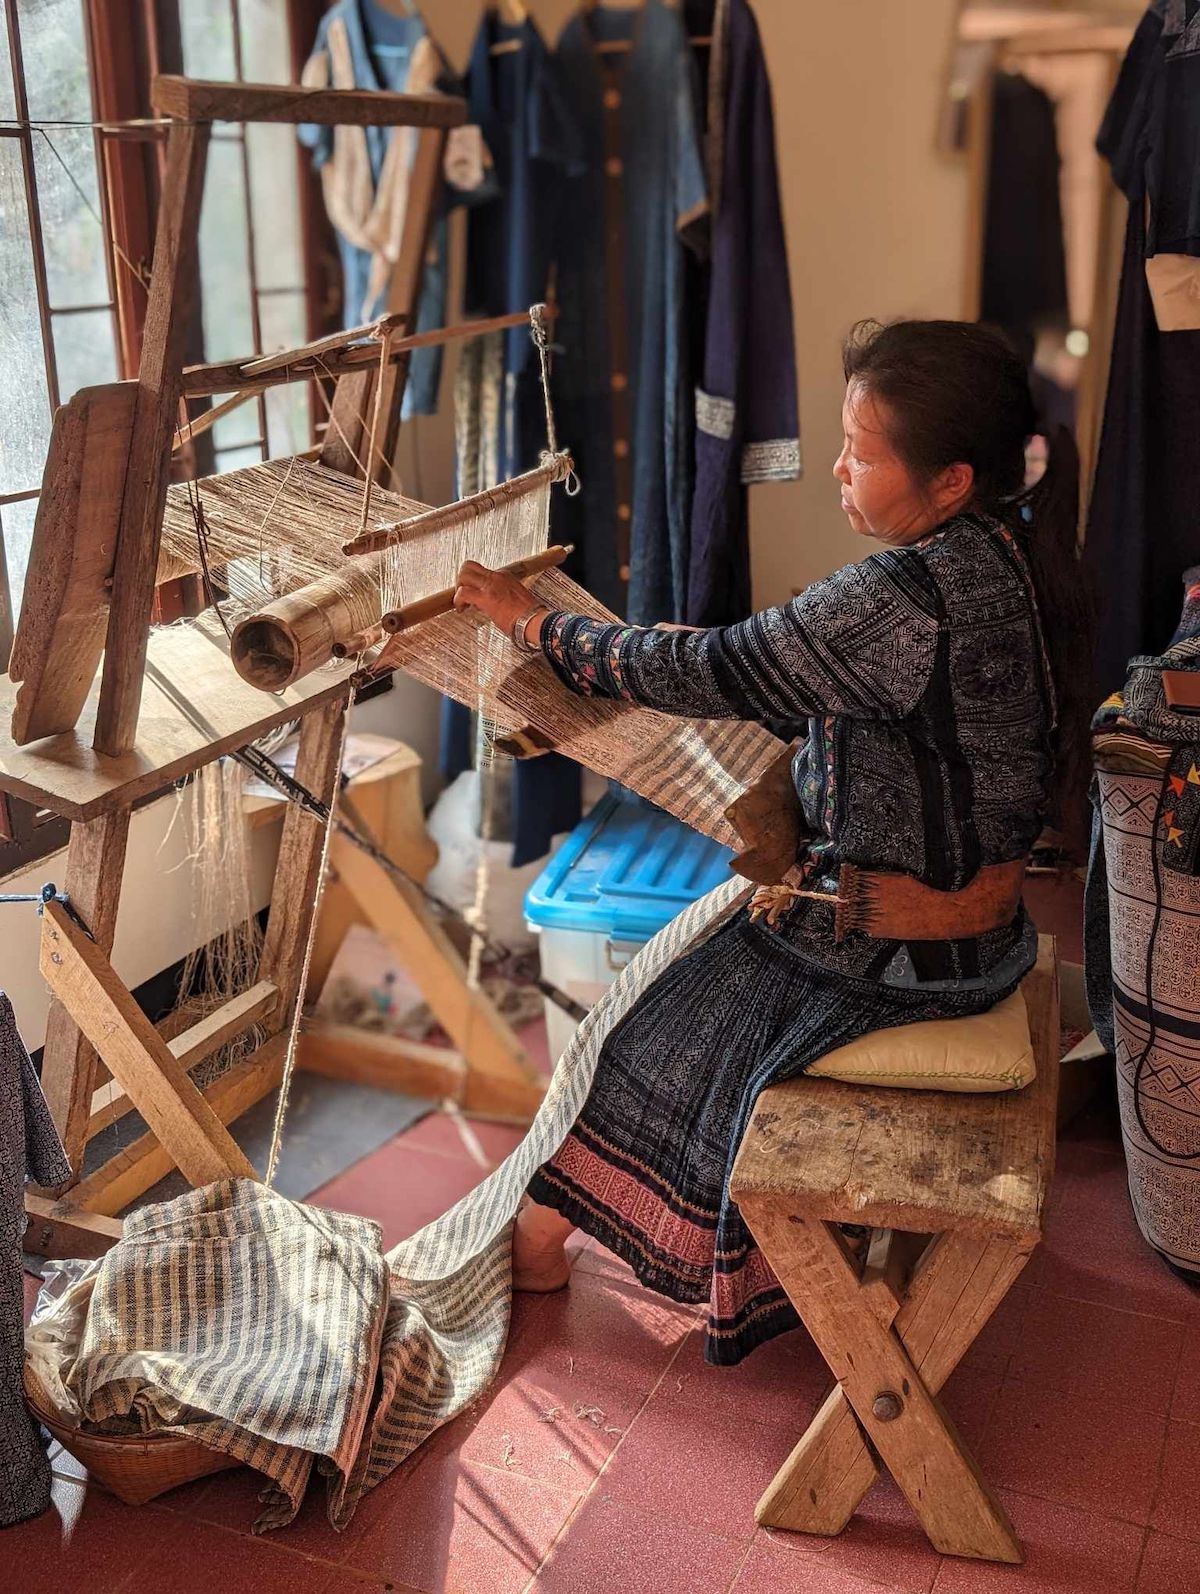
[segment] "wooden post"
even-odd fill
[[[273,981],[280,994],[270,1021],[271,1032],[287,1029],[297,1001],[303,1000],[302,981],[303,954],[311,920],[316,908],[323,843],[323,829],[317,817],[292,803],[286,812],[271,897],[271,907],[257,979]],[[333,699],[307,714],[302,720],[295,779],[323,803],[335,802],[348,698]]]
[[[181,392],[185,334],[196,285],[199,216],[210,126],[190,123],[173,125],[169,133],[166,175],[162,194],[129,457],[127,481],[116,550],[103,669],[94,740],[97,751],[115,757],[131,751],[135,739],[155,585],[172,443]]]
[[[944,1553],[1020,1564],[1023,1555],[1008,1518],[936,1398],[934,1380],[927,1384],[904,1342],[859,1300],[859,1282],[831,1225],[787,1211],[782,1204],[758,1200],[741,1204],[749,1225],[838,1382],[839,1390],[912,1506],[935,1548]],[[854,1490],[871,1481],[865,1461],[854,1472]],[[942,1320],[955,1303],[943,1296],[939,1302]]]
[[[98,949],[108,956],[113,944],[128,835],[130,811],[123,807],[89,822],[75,822],[71,827],[65,889],[73,907],[90,930]],[[97,1081],[97,1054],[62,1001],[53,999],[49,1010],[42,1066],[42,1087],[71,1165],[73,1184],[80,1178],[93,1092]]]
[[[513,1029],[481,989],[471,989],[463,961],[414,888],[389,876],[375,860],[341,836],[335,836],[330,852],[339,878],[363,913],[417,984],[431,1009],[468,1064],[462,1105],[469,1110],[519,1118],[532,1116],[542,1097],[542,1088]]]
[[[947,1233],[933,1239],[902,1302],[895,1299],[879,1321],[885,1330],[894,1322],[897,1334],[931,1394],[939,1391],[1021,1271],[1030,1252],[1002,1237],[984,1238]],[[877,1475],[877,1467],[841,1384],[834,1388],[756,1507],[756,1520],[772,1528],[835,1536],[845,1528]],[[866,1298],[873,1286],[865,1271],[859,1294]]]
[[[191,1183],[199,1185],[227,1177],[256,1178],[254,1169],[116,974],[106,956],[76,924],[62,905],[51,901],[44,909],[40,969],[50,988],[68,1006],[165,1151]]]

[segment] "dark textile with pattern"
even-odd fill
[[[607,1038],[587,1102],[565,1144],[529,1185],[534,1200],[556,1207],[632,1266],[643,1283],[677,1300],[709,1303],[705,1349],[708,1362],[733,1365],[767,1339],[798,1326],[799,1319],[727,1192],[729,1175],[753,1105],[764,1086],[801,1074],[817,1058],[876,1029],[985,1011],[995,999],[988,993],[915,992],[881,987],[875,982],[832,977],[743,913],[666,969]]]
[[[961,515],[914,547],[885,550],[814,585],[790,603],[731,627],[695,633],[643,630],[557,613],[546,623],[543,652],[570,689],[705,718],[809,721],[793,772],[807,833],[800,860],[808,889],[836,894],[840,864],[906,873],[942,890],[961,888],[984,866],[1023,858],[1039,835],[1051,772],[1052,690],[1028,566],[1014,535],[997,522]],[[589,1096],[571,1135],[530,1186],[536,1199],[558,1207],[628,1261],[646,1284],[682,1300],[710,1300],[708,1360],[731,1363],[796,1320],[726,1193],[739,1139],[759,1091],[865,1033],[921,1019],[981,1012],[1015,988],[1036,956],[1036,938],[1022,908],[1012,925],[971,940],[902,943],[853,932],[836,944],[831,906],[802,900],[771,929],[743,914],[660,975],[605,1040]]]
[[[30,1058],[19,1034],[10,999],[0,991],[0,1527],[9,1526],[45,1511],[50,1504],[51,1480],[50,1467],[38,1427],[29,1414],[23,1397],[24,1315],[21,1242],[25,1227],[23,1186],[27,1177],[46,1187],[63,1183],[71,1173]]]
[[[1113,1056],[1133,1213],[1146,1240],[1175,1268],[1200,1283],[1200,881],[1200,726],[1195,715],[1175,710],[1166,700],[1163,671],[1200,672],[1200,571],[1186,573],[1184,607],[1172,644],[1163,656],[1131,659],[1125,689],[1102,704],[1093,724],[1095,760],[1093,843],[1085,905],[1086,988],[1094,1026]]]
[[[968,884],[980,867],[1027,856],[1041,829],[1051,765],[1052,690],[1026,558],[1006,526],[961,515],[918,546],[881,551],[816,583],[791,602],[733,626],[696,633],[642,630],[556,614],[545,629],[544,651],[561,679],[577,693],[624,697],[651,708],[708,718],[809,721],[793,772],[809,838],[802,859],[809,889],[835,892],[841,863],[908,873],[936,888],[950,891]],[[834,946],[832,908],[804,901],[783,922],[788,939],[825,967],[900,984],[1008,978],[1013,951],[1029,952],[1025,920],[970,942],[903,944],[853,936]]]

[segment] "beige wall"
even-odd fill
[[[935,152],[933,136],[959,0],[874,0],[870,7],[834,0],[750,0],[761,28],[774,94],[780,174],[796,320],[805,477],[800,483],[757,486],[752,493],[752,552],[756,602],[770,603],[858,555],[861,545],[846,527],[828,469],[840,446],[840,340],[848,327],[861,316],[958,315],[961,303],[966,215],[966,173],[962,165]],[[481,15],[481,0],[422,0],[425,21],[453,58],[463,59]],[[575,8],[575,0],[526,0],[550,40]]]
[[[840,447],[840,340],[853,321],[864,316],[957,316],[962,302],[967,183],[964,165],[934,151],[934,136],[957,0],[877,0],[868,8],[819,0],[754,0],[773,86],[780,177],[794,304],[805,476],[799,483],[757,487],[752,492],[752,547],[756,602],[772,602],[861,554],[862,544],[847,528],[829,469]]]

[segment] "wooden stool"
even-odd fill
[[[937,1399],[937,1393],[1011,1286],[1038,1242],[1054,1161],[1059,1043],[1057,963],[1053,940],[1042,937],[1037,965],[1024,984],[1038,1074],[1020,1093],[964,1094],[855,1086],[804,1077],[762,1092],[733,1168],[730,1193],[838,1382],[757,1506],[756,1517],[763,1525],[825,1535],[840,1533],[877,1476],[876,1453],[886,1463],[938,1551],[1016,1563],[1024,1557],[1011,1525]],[[837,1224],[865,1225],[874,1230],[864,1259],[849,1252]]]

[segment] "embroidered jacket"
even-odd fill
[[[964,887],[982,866],[1022,858],[1040,832],[1051,774],[1052,686],[1027,562],[1012,533],[999,523],[968,515],[956,517],[919,545],[882,551],[813,585],[791,602],[729,627],[693,632],[636,629],[558,612],[543,631],[543,651],[562,680],[575,692],[622,698],[662,711],[707,718],[808,721],[793,773],[809,838],[802,859],[811,889],[835,892],[840,864],[907,873],[943,891]],[[1033,951],[1033,933],[1022,913],[1010,928],[968,941],[899,944],[853,935],[834,947],[832,909],[803,901],[781,923],[781,931],[796,947],[845,972],[902,984],[1004,980]]]

